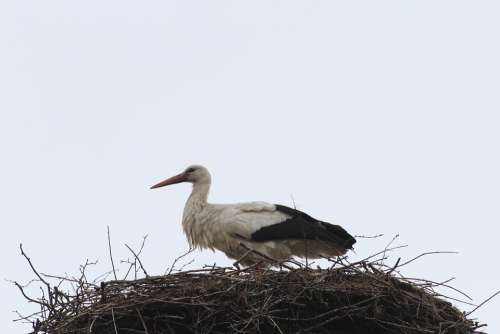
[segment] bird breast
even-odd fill
[[[184,232],[186,235],[189,243],[192,247],[199,248],[219,249],[223,250],[228,248],[232,238],[224,231],[221,219],[221,211],[214,208],[209,205],[207,205],[202,208],[194,209],[187,207],[185,208],[182,223]]]

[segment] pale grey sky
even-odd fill
[[[17,250],[20,241],[41,271],[54,274],[75,273],[86,258],[102,261],[93,271],[96,275],[109,269],[105,225],[111,226],[115,258],[129,257],[124,242],[137,247],[145,234],[150,235],[142,258],[150,272],[158,274],[188,247],[179,222],[189,189],[187,184],[151,192],[147,187],[193,163],[204,164],[211,170],[214,182],[211,198],[212,202],[236,202],[254,200],[291,204],[290,193],[299,207],[317,217],[340,224],[354,234],[386,234],[382,240],[359,240],[356,250],[359,258],[380,250],[397,233],[401,234],[398,243],[410,246],[394,256],[410,257],[431,250],[457,250],[461,254],[426,257],[408,267],[404,273],[438,281],[457,276],[454,285],[481,301],[500,288],[500,270],[497,265],[500,212],[500,19],[499,1],[129,1],[4,1],[0,2],[0,145],[1,159],[0,218],[3,228],[0,245],[3,261],[0,278],[28,281],[33,276]],[[26,314],[32,309],[10,283],[1,283],[0,317],[4,333],[22,333],[28,328],[11,323],[14,308]],[[475,313],[495,333],[500,331],[499,298]],[[196,267],[206,263],[231,264],[223,255],[206,251],[197,254]]]

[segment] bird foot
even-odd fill
[[[241,268],[239,264],[239,261],[235,261],[233,264],[233,266],[238,270],[236,271],[241,271]]]

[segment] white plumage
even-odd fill
[[[222,251],[229,257],[237,260],[244,265],[249,265],[261,262],[265,263],[285,261],[295,256],[312,258],[325,257],[330,257],[344,254],[355,242],[354,238],[339,226],[319,221],[302,212],[283,206],[262,202],[253,202],[234,204],[211,204],[207,202],[211,181],[211,175],[204,166],[194,165],[189,167],[183,172],[151,187],[151,189],[182,182],[189,182],[193,184],[192,192],[187,201],[184,209],[182,223],[183,229],[191,246],[197,248],[205,248]]]

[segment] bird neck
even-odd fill
[[[208,182],[201,182],[199,183],[194,183],[193,186],[191,194],[188,199],[186,205],[194,209],[203,207],[207,202],[209,190],[210,190],[210,183]]]
[[[195,247],[200,246],[202,241],[205,240],[202,235],[203,229],[199,229],[204,219],[200,219],[200,214],[207,206],[207,200],[210,187],[210,182],[203,182],[201,183],[194,183],[192,191],[185,205],[183,215],[182,222],[183,230],[187,237],[191,247]]]

